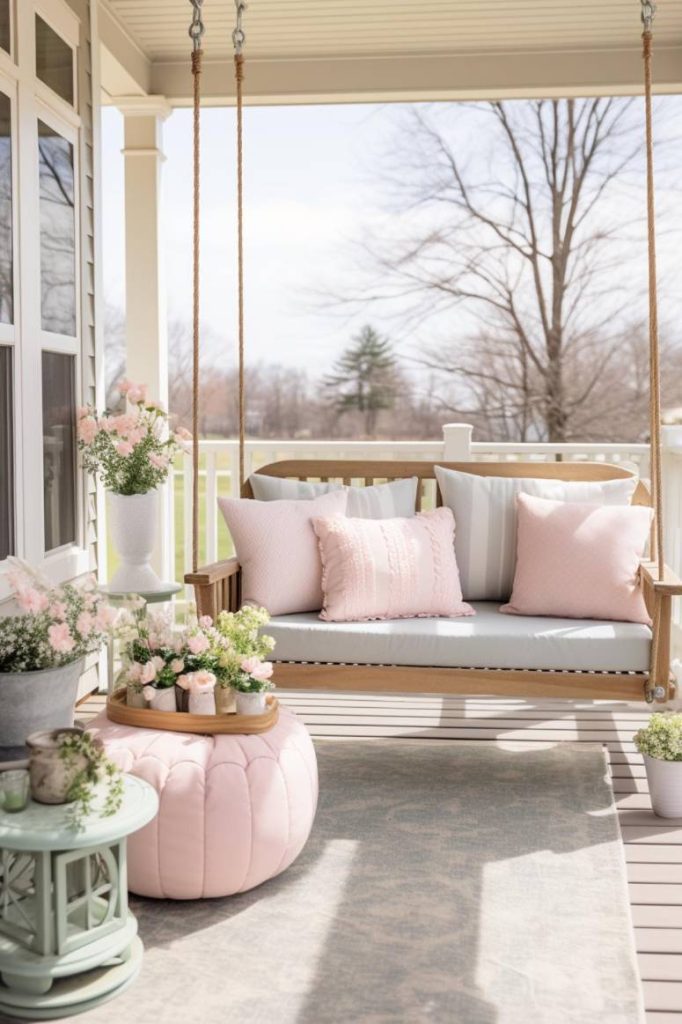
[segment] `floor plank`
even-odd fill
[[[666,822],[651,813],[643,761],[633,742],[634,733],[646,723],[650,711],[643,702],[607,701],[593,702],[551,698],[536,699],[442,696],[280,690],[277,695],[306,723],[313,736],[341,739],[363,738],[446,741],[451,739],[541,743],[586,742],[601,744],[607,752],[624,845],[635,939],[649,1024],[682,1024],[682,819]],[[98,693],[78,708],[77,716],[86,722],[105,707],[105,695]]]

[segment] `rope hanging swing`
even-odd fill
[[[661,391],[658,322],[652,91],[653,26],[657,6],[650,0],[641,0],[644,79],[648,259],[649,358],[650,376],[650,462],[651,496],[654,513],[651,540],[651,559],[656,562],[658,579],[664,581],[663,516],[661,438]],[[190,0],[193,11],[189,32],[193,45],[191,64],[193,79],[193,381],[192,392],[193,454],[192,558],[193,573],[197,573],[199,552],[199,428],[200,330],[200,157],[201,150],[200,119],[201,102],[202,40],[205,29],[202,18],[203,0]],[[242,24],[246,3],[242,0],[235,0],[236,24],[232,34],[236,99],[237,221],[237,269],[239,458],[238,469],[240,488],[244,485],[245,460],[245,416],[244,241],[243,192],[243,90],[245,63],[243,50],[246,39]],[[654,638],[658,637],[660,630],[654,629]]]

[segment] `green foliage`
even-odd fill
[[[636,733],[634,737],[635,744],[640,753],[649,755],[650,757],[666,761],[682,761],[682,714],[673,712],[657,712],[652,715],[647,726]]]
[[[67,799],[70,804],[70,820],[73,828],[80,831],[84,828],[86,819],[93,813],[97,788],[101,783],[106,786],[105,800],[100,813],[102,817],[112,816],[120,809],[123,796],[123,777],[116,765],[107,757],[102,742],[86,733],[67,732],[58,737],[59,753],[66,766],[74,772],[67,794]],[[84,767],[76,768],[83,757],[86,763]]]
[[[366,435],[371,436],[375,433],[379,411],[393,408],[397,392],[397,364],[390,341],[383,338],[368,324],[353,338],[354,343],[346,349],[334,366],[332,373],[324,378],[324,385],[330,394],[339,415],[354,409],[363,415]]]

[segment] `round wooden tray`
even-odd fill
[[[107,697],[107,715],[110,721],[134,727],[190,733],[213,734],[260,734],[270,729],[278,722],[279,706],[277,698],[269,694],[267,698],[268,710],[262,715],[240,715],[235,713],[215,715],[198,715],[185,712],[175,712],[159,711],[154,709],[129,707],[126,703],[126,688],[120,688]]]

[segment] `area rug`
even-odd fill
[[[183,903],[132,900],[146,948],[142,974],[134,986],[116,1000],[73,1020],[96,1024],[399,1024],[639,1024],[644,1018],[633,943],[622,847],[604,754],[598,746],[353,740],[318,742],[321,802],[310,842],[298,861],[284,875],[245,895],[223,900]]]

